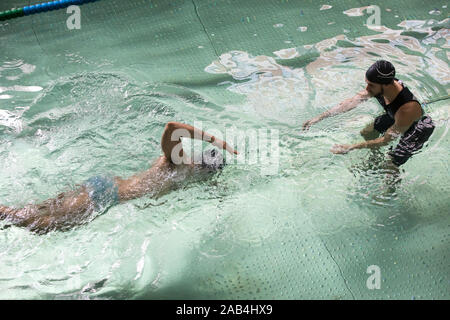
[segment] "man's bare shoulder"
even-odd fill
[[[396,120],[397,119],[407,118],[408,119],[416,120],[422,116],[422,111],[421,107],[419,103],[415,101],[409,101],[402,105],[398,110],[395,115]]]

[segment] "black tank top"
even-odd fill
[[[398,78],[393,78],[396,80],[401,84],[403,88],[398,94],[396,97],[390,104],[386,105],[386,103],[382,94],[375,96],[375,97],[383,107],[387,114],[393,119],[394,119],[395,114],[400,107],[406,103],[410,101],[415,101],[419,103],[421,106],[420,102],[418,100],[411,92],[403,83],[402,81],[397,79]],[[424,111],[422,107],[422,105],[421,108],[422,112],[422,116],[424,115]]]

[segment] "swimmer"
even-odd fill
[[[303,124],[303,130],[307,130],[312,125],[328,117],[354,109],[358,104],[374,96],[384,109],[385,113],[377,117],[360,132],[366,141],[354,144],[342,144],[334,145],[330,151],[336,154],[345,154],[352,150],[364,148],[376,148],[387,145],[393,140],[400,136],[400,140],[396,147],[388,152],[388,160],[385,164],[385,168],[398,173],[399,169],[411,156],[421,149],[432,133],[435,126],[430,116],[426,115],[419,101],[404,84],[401,80],[395,78],[395,68],[389,61],[379,60],[368,69],[365,76],[366,88],[353,97],[345,100],[336,106],[314,118],[307,121]]]
[[[219,148],[225,150],[231,154],[239,154],[230,145],[212,135],[192,126],[177,122],[168,122],[165,126],[161,141],[163,155],[156,159],[149,169],[125,179],[118,177],[96,176],[87,180],[79,189],[59,194],[56,198],[47,200],[40,204],[31,204],[21,208],[8,207],[0,205],[0,219],[5,219],[16,226],[25,227],[32,231],[40,234],[55,230],[67,230],[74,226],[85,223],[93,211],[106,209],[117,204],[146,195],[158,197],[174,188],[176,183],[196,174],[209,173],[222,169],[225,163],[221,153],[215,148],[207,150],[203,153],[201,161],[193,161],[183,152],[181,140],[182,137],[206,141]]]

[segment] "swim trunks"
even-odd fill
[[[108,177],[104,176],[95,176],[88,179],[85,183],[87,189],[91,200],[94,204],[96,210],[104,210],[110,207],[119,203],[118,187],[115,182],[113,178]]]
[[[399,142],[395,148],[391,147],[388,154],[391,158],[393,163],[398,166],[404,164],[411,156],[419,151],[434,131],[435,126],[432,120],[429,116],[423,116],[421,119],[413,123],[409,129],[403,134]],[[388,114],[384,114],[375,118],[374,127],[378,132],[383,133],[394,124],[395,120],[391,118]]]
[[[381,133],[383,133],[395,123],[395,114],[401,106],[408,102],[413,101],[417,102],[421,106],[422,114],[422,118],[419,120],[414,122],[411,126],[402,136],[398,144],[393,150],[392,146],[388,154],[391,158],[393,163],[398,166],[403,164],[414,154],[422,148],[424,144],[430,137],[435,127],[431,118],[424,115],[424,111],[419,101],[408,88],[404,85],[402,81],[394,77],[395,80],[402,85],[402,89],[390,104],[386,104],[384,98],[381,94],[375,97],[384,109],[386,113],[377,117],[374,122],[374,129]]]

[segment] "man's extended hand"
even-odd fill
[[[330,151],[335,154],[345,154],[352,150],[352,145],[341,145],[337,144],[332,147]]]
[[[302,128],[303,132],[304,131],[308,130],[310,126],[320,121],[321,120],[317,117],[310,119],[303,123]]]

